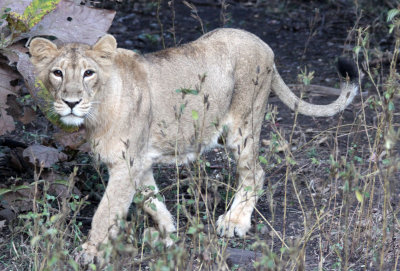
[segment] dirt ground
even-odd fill
[[[373,0],[361,20],[357,20],[358,11],[352,1],[303,1],[299,0],[279,1],[228,1],[225,10],[217,0],[197,0],[191,2],[197,9],[197,14],[181,1],[163,1],[157,18],[157,1],[124,1],[117,3],[110,1],[101,2],[98,7],[115,9],[117,13],[109,32],[116,37],[119,47],[135,50],[142,53],[154,52],[163,48],[162,35],[166,48],[194,40],[207,32],[219,27],[241,28],[256,34],[273,49],[277,68],[287,84],[299,84],[298,75],[305,71],[315,71],[312,84],[336,88],[340,85],[336,65],[339,55],[352,59],[357,34],[355,28],[375,23],[383,18],[379,13],[380,9],[373,10]],[[295,245],[303,233],[303,207],[307,210],[332,207],[332,190],[343,185],[331,182],[333,173],[330,169],[330,157],[349,156],[349,149],[355,150],[351,155],[359,157],[365,161],[369,159],[367,137],[360,127],[361,103],[359,96],[342,114],[327,118],[314,118],[298,115],[295,123],[295,114],[271,94],[270,105],[277,107],[276,122],[264,121],[262,133],[262,154],[268,155],[272,138],[279,131],[289,143],[287,147],[297,164],[291,165],[287,186],[285,182],[288,163],[285,159],[285,150],[269,157],[275,166],[266,166],[265,189],[271,192],[259,199],[258,212],[254,213],[252,221],[256,226],[265,217],[280,234],[285,227],[286,238]],[[64,150],[69,156],[67,161],[59,163],[55,170],[67,174],[76,165],[80,166],[78,177],[86,182],[78,182],[76,186],[83,196],[89,195],[94,207],[103,188],[98,188],[100,175],[106,176],[105,169],[101,167],[99,176],[91,165],[91,160],[86,153]],[[255,241],[255,234],[269,240],[274,251],[279,251],[281,245],[272,232],[253,228],[247,240],[237,239],[232,241],[230,247],[245,249],[236,257],[227,258],[231,269],[250,270],[255,256],[243,257],[249,250],[248,245]],[[27,146],[38,141],[53,144],[51,139],[57,128],[51,127],[44,118],[39,116],[36,122],[16,131],[10,137]],[[318,270],[320,247],[316,238],[307,241],[305,270]],[[209,173],[215,176],[228,166],[223,160],[223,149],[214,149],[207,156],[211,165]],[[381,51],[391,50],[394,42],[392,36],[373,28],[370,42],[380,47]],[[161,188],[169,186],[176,173],[173,167],[155,165],[156,179]],[[354,250],[349,260],[352,270],[379,270],[376,262],[365,268],[364,252]],[[3,174],[4,183],[10,182],[10,176],[18,176],[20,183],[33,181],[33,172],[25,170],[23,164],[20,170],[11,169]],[[307,92],[305,98],[316,104],[326,104],[334,100],[336,96],[320,92],[313,93]],[[82,213],[83,232],[88,231],[94,208],[88,207]],[[392,183],[392,207],[396,209],[400,199],[400,185]],[[341,270],[333,266],[338,257],[334,255],[328,255],[323,270]],[[364,121],[369,125],[375,125],[376,117],[375,112],[367,108]],[[165,192],[170,211],[176,213],[173,192]],[[364,98],[375,94],[373,88],[368,85],[363,88]],[[351,209],[358,204],[354,196],[346,199]],[[394,267],[394,256],[387,261],[387,271]],[[285,220],[283,210],[285,196],[287,197]],[[341,202],[342,194],[338,193],[336,201]],[[224,213],[221,205],[216,214]],[[323,244],[324,249],[335,244]],[[332,213],[343,212],[341,207]],[[302,207],[296,195],[301,196]],[[310,191],[314,196],[313,200],[309,197]],[[162,24],[163,34],[159,31]],[[12,146],[8,152],[14,152]],[[327,234],[327,229],[320,234]],[[41,135],[36,137],[31,134]],[[180,174],[185,175],[185,170]]]

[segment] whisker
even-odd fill
[[[91,109],[86,115],[86,118],[90,121],[95,123],[96,122],[96,118]]]
[[[90,122],[92,120],[92,116],[90,112],[88,112],[85,114],[85,118],[89,120]]]
[[[46,109],[46,114],[49,114],[51,116],[57,116],[58,114],[57,112],[56,114],[54,107],[49,107],[51,108]]]

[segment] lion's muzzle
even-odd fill
[[[84,118],[88,113],[91,107],[84,103],[82,99],[70,99],[64,98],[59,101],[54,102],[54,106],[55,112],[61,116],[61,121],[66,124],[69,125],[78,126],[84,123]]]

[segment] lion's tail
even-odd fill
[[[300,99],[293,93],[285,83],[279,74],[275,66],[274,67],[274,73],[272,81],[272,89],[277,95],[283,103],[293,110],[297,110],[299,113],[310,116],[323,117],[332,116],[341,111],[342,111],[351,103],[358,91],[357,76],[357,71],[351,63],[343,59],[339,59],[338,66],[339,71],[342,75],[351,79],[346,82],[341,85],[341,93],[335,101],[327,105],[319,105],[311,104]]]

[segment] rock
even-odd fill
[[[253,266],[254,262],[259,260],[262,256],[262,253],[241,249],[232,248],[228,248],[226,249],[227,259],[227,264],[231,267],[235,265],[239,266],[239,270],[244,270],[248,271],[251,270],[255,270]]]

